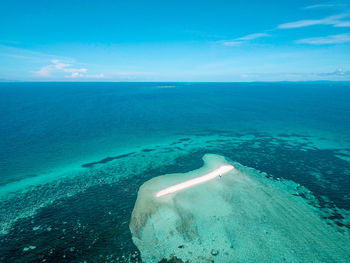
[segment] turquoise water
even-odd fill
[[[2,237],[0,243],[0,262],[7,262],[95,262],[123,262],[140,260],[137,248],[133,244],[128,226],[139,185],[153,177],[166,173],[183,172],[195,169],[202,165],[201,157],[207,152],[220,154],[244,165],[268,173],[272,177],[289,179],[311,190],[325,213],[324,217],[342,229],[350,228],[349,212],[350,206],[350,84],[330,82],[305,82],[301,83],[0,83],[0,136],[0,229]]]

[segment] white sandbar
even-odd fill
[[[189,180],[183,182],[166,188],[158,192],[157,191],[156,197],[160,197],[171,193],[174,193],[181,190],[192,187],[199,184],[209,181],[230,171],[235,168],[234,167],[233,165],[224,165],[214,170],[213,171],[202,176],[197,177],[193,179]]]

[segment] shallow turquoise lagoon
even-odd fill
[[[0,262],[141,262],[143,252],[134,244],[129,226],[132,213],[140,186],[151,179],[164,174],[184,173],[198,169],[203,165],[202,157],[207,153],[218,154],[243,167],[264,173],[264,183],[270,187],[275,186],[280,196],[295,198],[318,216],[317,223],[328,225],[327,231],[347,237],[350,227],[350,84],[345,82],[315,82],[287,83],[0,83]],[[310,226],[310,219],[299,212],[299,228]],[[328,258],[315,253],[313,262],[327,262]],[[243,251],[238,247],[248,243],[242,241],[232,244],[234,251]],[[348,262],[346,255],[338,252],[337,262]],[[217,263],[224,254],[214,255],[220,248],[210,256]],[[286,262],[297,262],[293,256],[284,256]],[[242,254],[239,262],[249,262],[249,257]],[[203,227],[198,219],[194,224],[198,228]],[[334,242],[334,246],[340,247],[344,244]],[[284,228],[276,224],[276,231]],[[296,211],[307,211],[296,206]],[[264,202],[258,205],[264,211]]]

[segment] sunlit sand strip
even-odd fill
[[[156,193],[156,197],[159,197],[185,189],[211,180],[228,172],[235,168],[231,165],[224,165],[216,169],[209,173],[199,177],[189,180],[183,182],[166,188]]]

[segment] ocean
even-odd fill
[[[141,262],[140,252],[132,241],[129,224],[139,187],[149,179],[163,174],[187,172],[202,167],[202,156],[207,153],[219,154],[235,162],[268,174],[274,180],[290,180],[308,190],[315,207],[321,211],[322,218],[339,231],[350,231],[350,82],[338,82],[168,83],[118,83],[52,82],[46,83],[0,83],[0,206],[0,262]]]

